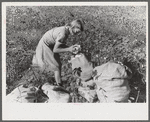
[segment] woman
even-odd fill
[[[59,53],[64,52],[72,52],[74,51],[76,46],[78,46],[79,45],[74,45],[69,47],[65,45],[65,42],[68,37],[70,34],[73,35],[78,33],[82,31],[83,31],[83,25],[81,21],[82,20],[74,20],[69,24],[64,26],[58,27],[56,27],[46,32],[43,36],[39,42],[39,43],[36,49],[36,53],[33,58],[32,63],[34,65],[35,65],[39,66],[42,71],[53,71],[54,73],[54,75],[57,85],[62,85],[61,82],[61,65]]]

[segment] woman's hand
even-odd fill
[[[69,47],[65,46],[67,47],[65,48],[61,46],[63,44],[59,42],[56,42],[55,46],[54,44],[53,52],[55,53],[68,52],[68,51],[73,53],[74,52],[79,51],[77,50],[75,49],[81,46],[76,44]]]
[[[70,53],[71,52],[76,52],[77,50],[78,47],[79,49],[80,45],[76,44],[71,46],[69,48]]]

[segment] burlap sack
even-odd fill
[[[67,103],[71,101],[71,97],[68,91],[63,88],[64,87],[50,85],[49,83],[45,83],[41,88],[43,91],[48,97],[49,99],[45,102],[48,103]]]
[[[97,100],[97,95],[95,90],[92,90],[88,87],[79,87],[78,89],[78,93],[87,100],[87,101],[91,103],[96,102],[97,102],[98,98]]]
[[[80,78],[84,81],[85,81],[91,78],[92,76],[93,67],[91,62],[89,62],[87,58],[86,58],[84,54],[80,53],[81,54],[78,54],[74,57],[72,57],[70,62],[72,65],[73,74],[79,78]]]
[[[36,87],[30,86],[32,87],[26,87],[23,85],[21,85],[19,86],[12,91],[11,93],[6,96],[6,102],[17,103],[33,103],[37,102],[37,95],[36,94],[38,90],[38,88]]]
[[[93,71],[95,75],[94,78],[94,82],[96,83],[97,89],[97,94],[100,102],[127,102],[128,100],[129,95],[130,91],[130,88],[128,83],[128,79],[131,78],[131,72],[127,67],[117,63],[112,62],[108,62],[100,66],[95,67]]]

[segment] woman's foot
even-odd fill
[[[63,87],[63,84],[62,83],[58,83],[57,85]]]

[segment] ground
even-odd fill
[[[75,6],[66,7],[64,6],[36,6],[16,6],[18,7],[12,6],[6,8],[7,15],[6,13],[6,57],[7,73],[6,77],[7,89],[7,94],[11,92],[18,84],[24,81],[33,81],[35,86],[45,82],[53,82],[53,78],[51,72],[50,74],[44,73],[39,75],[33,74],[31,66],[31,60],[37,45],[40,39],[45,32],[50,29],[54,27],[64,25],[70,22],[75,19],[82,19],[85,25],[84,32],[76,36],[70,37],[66,40],[68,45],[76,44],[80,44],[83,52],[87,55],[90,60],[97,66],[107,62],[111,60],[121,62],[129,67],[132,71],[133,75],[131,80],[129,81],[131,89],[130,98],[131,102],[146,102],[146,7],[142,6],[94,6],[96,7],[88,6],[81,6],[83,7]],[[71,92],[76,94],[76,87],[75,78],[72,76],[70,64],[67,62],[70,58],[71,54],[69,53],[61,53],[62,65],[62,80],[65,86],[65,88]],[[86,102],[86,100],[81,97],[74,94],[73,102]]]

